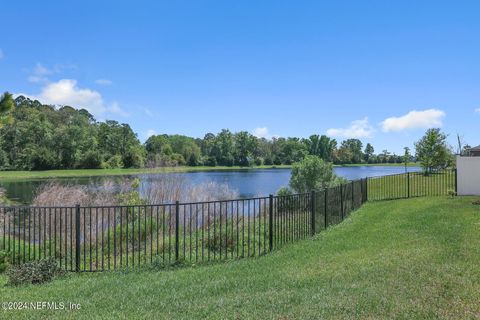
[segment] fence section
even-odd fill
[[[275,196],[236,200],[156,205],[85,207],[0,207],[0,250],[6,251],[14,264],[50,257],[56,259],[60,266],[70,271],[94,271],[113,270],[126,267],[132,268],[148,264],[167,265],[184,261],[195,263],[258,256],[281,247],[285,244],[306,238],[332,225],[339,223],[367,200],[367,180],[363,179],[340,186],[310,193],[285,196]]]
[[[425,174],[422,172],[415,172],[377,177],[368,179],[368,201],[399,199],[415,197],[434,196],[441,196],[455,193],[457,184],[456,169],[447,169],[441,171]]]

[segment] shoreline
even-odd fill
[[[224,166],[211,167],[203,166],[195,167],[183,166],[175,167],[149,168],[114,169],[67,169],[39,171],[0,171],[0,179],[5,180],[35,179],[50,178],[72,178],[85,177],[108,176],[136,175],[143,174],[174,173],[199,172],[232,171],[268,169],[290,169],[292,165],[264,166],[243,167],[237,166],[228,167]],[[403,167],[405,164],[399,164],[387,163],[385,164],[358,164],[334,165],[334,167],[351,167],[372,166]],[[417,163],[409,163],[407,167],[416,167],[420,165]]]

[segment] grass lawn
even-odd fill
[[[454,198],[438,197],[368,203],[345,221],[312,239],[298,242],[263,257],[252,259],[166,271],[143,271],[71,275],[46,285],[13,288],[2,286],[6,279],[0,276],[0,295],[2,302],[9,301],[35,302],[39,301],[80,303],[81,311],[0,311],[0,318],[27,318],[31,317],[85,319],[99,318],[106,319],[206,318],[221,319],[294,319],[346,318],[455,319],[480,318],[480,206],[472,204],[473,197]]]
[[[422,172],[418,172],[407,174],[400,174],[371,178],[368,179],[368,200],[377,200],[394,199],[412,197],[439,196],[447,195],[451,192],[455,191],[455,183],[456,178],[455,171],[451,169],[447,169],[439,173],[435,173],[425,176]]]

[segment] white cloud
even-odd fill
[[[327,135],[336,137],[349,138],[367,138],[371,137],[376,130],[370,125],[367,116],[364,119],[352,121],[349,127],[343,128],[332,128],[327,130]]]
[[[474,110],[475,112],[480,114],[480,108],[478,108]]]
[[[116,102],[114,102],[111,106],[107,108],[108,110],[109,111],[114,114],[119,115],[123,117],[128,117],[130,114],[122,109],[118,103]]]
[[[39,95],[33,95],[21,94],[31,98],[32,99],[36,99],[46,104],[59,105],[68,105],[77,108],[83,108],[97,116],[103,114],[109,109],[105,105],[102,97],[100,93],[91,89],[81,88],[77,87],[77,81],[72,79],[63,79],[56,82],[50,83],[43,87]]]
[[[28,78],[28,81],[35,83],[46,82],[48,82],[48,78],[47,76],[52,74],[55,72],[54,71],[47,68],[41,64],[37,63],[31,74]]]
[[[112,81],[107,79],[99,79],[95,80],[95,83],[99,85],[108,86],[112,84]]]
[[[427,129],[433,127],[439,127],[443,126],[442,119],[446,115],[444,111],[436,109],[427,109],[429,110],[417,111],[415,110],[411,111],[405,115],[398,117],[391,117],[384,120],[381,124],[383,132],[400,131],[411,129]]]
[[[0,59],[4,58],[4,54],[1,48],[0,50]]]
[[[268,128],[266,127],[257,127],[259,128],[255,128],[252,132],[252,134],[258,138],[266,138],[268,136],[269,132]]]
[[[75,69],[77,66],[70,64],[55,64],[52,69],[45,66],[38,62],[35,67],[31,70],[31,74],[27,77],[29,82],[38,83],[46,83],[50,82],[49,76],[62,73],[65,69]]]
[[[152,136],[157,134],[155,130],[153,129],[149,129],[146,134],[146,138],[148,138]]]

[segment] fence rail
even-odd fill
[[[22,206],[0,207],[0,250],[7,251],[13,263],[21,263],[53,256],[64,270],[81,272],[100,271],[136,267],[153,263],[166,265],[184,261],[195,263],[258,256],[279,248],[288,243],[306,238],[342,221],[353,211],[369,200],[380,200],[418,196],[446,194],[449,188],[455,186],[452,170],[442,176],[440,172],[435,178],[421,178],[417,173],[356,180],[340,186],[304,194],[194,203],[180,203],[156,205],[84,207],[44,207]]]

